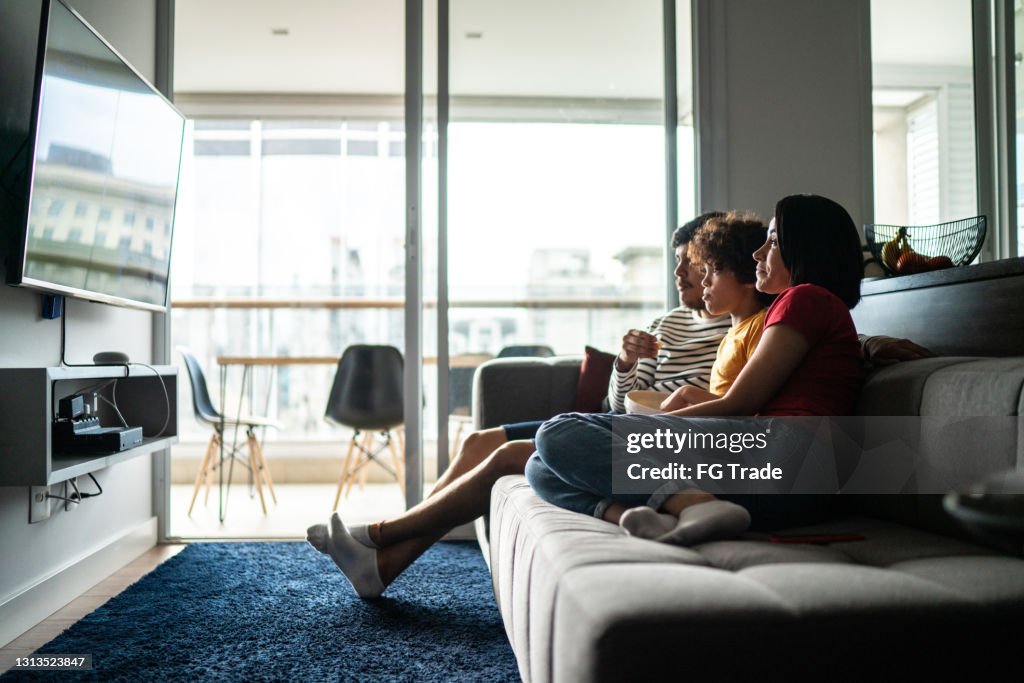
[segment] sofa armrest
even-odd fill
[[[575,408],[576,393],[582,357],[534,358],[495,358],[480,366],[475,374],[473,392],[473,419],[474,429],[490,428],[516,422],[547,419],[561,413],[572,412]]]

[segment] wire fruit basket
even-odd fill
[[[935,270],[947,267],[967,265],[977,256],[981,249],[987,233],[987,216],[978,216],[939,224],[924,226],[902,226],[882,224],[864,224],[865,236],[870,252],[888,273],[898,275]]]

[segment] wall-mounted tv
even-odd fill
[[[58,0],[43,0],[29,148],[30,176],[20,251],[8,271],[8,283],[96,301],[156,310],[167,307],[169,267],[185,118],[76,13]]]

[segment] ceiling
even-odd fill
[[[971,0],[871,0],[872,61],[876,64],[897,65],[972,66],[973,60]]]
[[[177,93],[236,94],[245,93],[399,95],[404,89],[404,0],[176,0],[175,89]],[[535,97],[662,98],[660,0],[450,0],[452,95]],[[873,62],[890,64],[971,65],[970,0],[872,0]],[[436,92],[436,0],[424,0],[425,93]],[[680,73],[689,72],[689,43],[679,45]],[[689,14],[683,11],[679,17],[679,35],[689,36]]]
[[[402,94],[404,79],[404,0],[176,0],[175,92],[216,93]],[[661,98],[661,2],[657,0],[516,0],[451,0],[450,5],[450,89],[456,95]],[[425,0],[424,83],[428,95],[436,91],[436,0]],[[274,29],[287,29],[287,35],[274,35]],[[689,33],[688,16],[682,29]]]

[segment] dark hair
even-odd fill
[[[693,260],[706,264],[717,270],[730,271],[739,283],[752,284],[756,282],[756,262],[752,254],[764,244],[768,227],[753,213],[731,211],[708,219],[694,234],[690,243],[690,255]],[[757,291],[756,298],[762,305],[768,305],[774,299],[774,295]]]
[[[850,309],[860,301],[860,282],[863,277],[863,258],[859,234],[848,212],[833,200],[817,195],[791,195],[779,200],[775,208],[775,227],[784,265],[790,272],[792,285],[809,283],[824,287],[841,299]]]
[[[718,211],[711,211],[703,214],[693,219],[676,229],[672,237],[671,246],[674,249],[691,241],[696,230],[703,226],[709,219],[724,216],[724,212]]]

